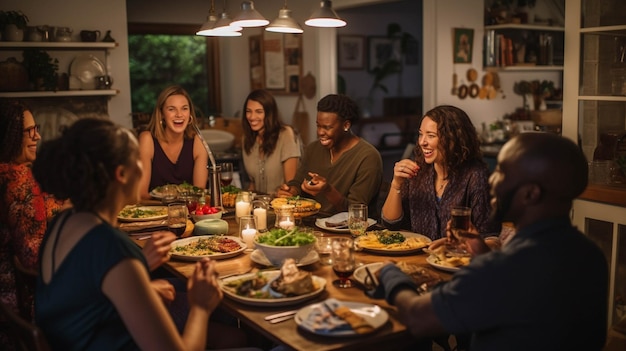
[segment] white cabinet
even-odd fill
[[[609,133],[626,131],[626,53],[626,3],[622,0],[569,0],[566,5],[563,124],[563,135],[571,139],[579,142],[588,159],[593,161],[600,140]],[[609,183],[603,184],[592,183],[574,205],[573,222],[596,242],[603,250],[611,269],[610,286],[610,303],[609,320],[610,326],[626,313],[626,205],[626,184]]]
[[[76,53],[98,53],[103,62],[105,67],[108,67],[109,50],[116,48],[119,44],[112,42],[0,42],[0,57],[4,56],[9,57],[19,55],[20,51],[28,48],[41,49],[46,51],[53,57],[60,58],[59,74],[68,73],[69,62]],[[116,89],[91,89],[89,90],[70,90],[48,91],[29,91],[7,92],[0,92],[0,97],[10,98],[51,97],[76,96],[113,96],[119,93]],[[17,61],[21,61],[20,57]]]

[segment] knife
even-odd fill
[[[273,322],[271,323],[277,323],[273,321],[280,318],[280,321],[285,320],[286,320],[293,317],[297,312],[297,310],[290,310],[292,311],[287,311],[275,314],[269,315],[264,318],[264,320],[269,321]],[[284,317],[290,317],[285,319],[284,318]]]

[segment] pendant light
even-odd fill
[[[226,0],[224,0],[224,4],[223,11],[213,29],[216,31],[237,31],[237,32],[242,30],[242,26],[237,26],[232,24],[232,20],[229,16],[226,11]]]
[[[306,25],[316,27],[341,27],[346,26],[347,23],[338,16],[336,12],[332,8],[332,1],[328,0],[322,0],[320,3],[320,8],[317,9],[305,23]]]
[[[226,29],[219,30],[215,30],[216,26],[218,23],[218,19],[215,13],[214,4],[213,0],[212,0],[207,20],[196,33],[196,35],[205,36],[218,36],[231,37],[242,36],[242,33],[234,30],[224,30]]]
[[[279,10],[279,16],[268,25],[265,29],[270,32],[287,33],[303,33],[303,29],[301,27],[291,16],[291,11],[287,7],[287,0],[285,0],[284,7]]]
[[[254,7],[253,1],[243,1],[241,4],[241,10],[233,20],[232,25],[243,27],[258,27],[267,25],[270,22],[258,12]]]

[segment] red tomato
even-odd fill
[[[202,215],[204,214],[201,208],[197,208],[195,212],[196,215]]]
[[[210,214],[210,212],[209,212],[211,207],[208,205],[206,204],[202,206],[202,210],[203,214]]]

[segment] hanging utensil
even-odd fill
[[[453,84],[451,92],[452,95],[457,95],[458,93],[458,88],[457,86],[458,82],[458,78],[457,73],[453,73]]]

